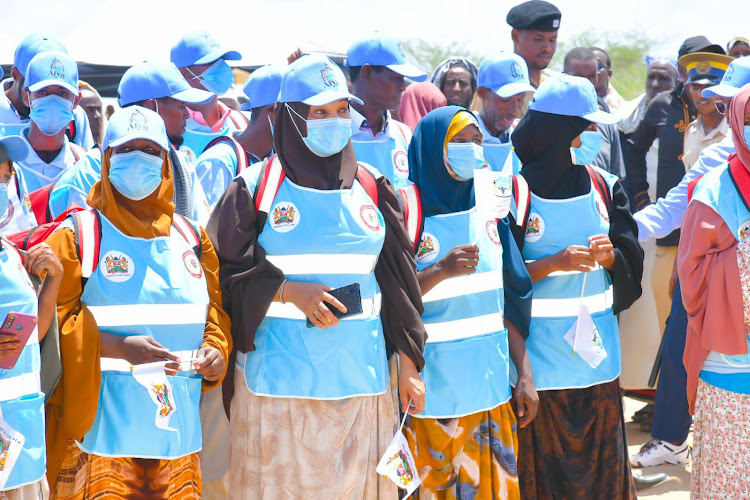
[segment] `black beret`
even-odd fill
[[[507,14],[506,21],[511,27],[521,30],[535,30],[548,32],[557,31],[559,28],[561,16],[560,10],[552,4],[543,0],[530,0],[513,7]]]

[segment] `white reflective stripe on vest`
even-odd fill
[[[99,236],[93,233],[96,222],[96,215],[91,210],[86,210],[75,213],[80,223],[80,230],[78,235],[79,239],[80,250],[82,254],[82,259],[81,266],[83,278],[89,278],[99,263],[94,261],[95,253],[95,239]]]
[[[428,335],[427,342],[429,343],[450,341],[479,336],[499,331],[503,329],[503,313],[494,313],[492,314],[457,320],[439,323],[425,323],[424,325]]]
[[[441,300],[493,290],[496,290],[502,287],[502,270],[497,270],[450,278],[441,282],[423,296],[423,303]]]
[[[369,274],[373,272],[379,256],[375,255],[335,254],[302,254],[298,255],[267,255],[267,260],[288,275],[342,274]]]
[[[0,379],[0,401],[7,401],[34,394],[41,392],[40,375],[37,371],[7,378]]]
[[[580,297],[563,299],[541,299],[533,298],[532,303],[532,318],[565,317],[577,317],[579,313]],[[583,303],[587,308],[590,314],[601,313],[613,307],[613,287],[611,286],[603,293],[583,297]]]
[[[301,320],[306,320],[306,315],[294,305],[290,303],[281,304],[280,302],[272,302],[265,317]],[[366,299],[362,300],[362,313],[342,318],[342,321],[369,319],[375,317],[380,313],[381,301],[381,294],[377,294],[375,299]],[[329,310],[334,310],[335,306],[326,303]]]
[[[202,307],[198,304],[135,304],[133,305],[101,306],[88,306],[96,321],[98,327],[148,325],[173,325],[204,324],[206,320],[208,305]]]
[[[582,271],[572,270],[574,271],[555,271],[546,276],[548,277],[565,276],[569,275],[580,274],[584,273]],[[603,269],[599,263],[595,263],[589,272],[598,271]],[[528,260],[524,262],[527,264],[535,262],[534,260]]]
[[[126,360],[119,358],[110,358],[102,357],[100,366],[102,371],[115,371],[130,372],[132,365]],[[172,351],[172,353],[178,356],[182,362],[188,361],[196,357],[197,350],[187,350],[183,351]],[[185,363],[180,367],[180,371],[186,371],[193,368],[187,364],[189,363]]]

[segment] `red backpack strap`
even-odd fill
[[[74,213],[72,216],[73,227],[75,238],[75,243],[81,267],[82,279],[83,287],[88,279],[97,267],[99,262],[100,245],[102,235],[100,214],[95,210],[83,210]]]
[[[80,161],[81,158],[87,154],[86,150],[80,146],[72,142],[68,142],[69,146],[74,157],[76,162]]]
[[[687,194],[688,198],[688,202],[689,204],[692,200],[693,194],[696,187],[698,183],[703,176],[703,175],[700,176],[690,181],[688,185]]]
[[[68,138],[70,142],[72,142],[76,136],[77,128],[75,123],[75,119],[72,119],[69,123],[67,128],[66,131],[66,135]]]
[[[231,110],[228,117],[234,124],[236,129],[243,130],[249,125],[249,121],[245,115],[240,112],[235,110]]]
[[[247,168],[249,163],[247,154],[243,146],[238,143],[234,138],[227,136],[219,136],[210,141],[204,149],[201,154],[218,144],[225,143],[229,144],[234,150],[237,160],[237,167],[235,175],[238,175]]]
[[[519,174],[512,177],[513,189],[513,195],[516,205],[516,225],[522,227],[524,235],[530,213],[530,191],[527,183],[522,175]]]
[[[738,156],[734,155],[729,158],[729,174],[734,186],[741,198],[746,209],[750,210],[750,183],[750,172],[747,170]]]
[[[33,212],[39,225],[48,223],[53,220],[50,207],[50,196],[56,185],[56,181],[52,183],[29,193],[29,199],[31,206]]]
[[[192,248],[197,257],[200,259],[202,251],[202,247],[200,230],[182,216],[174,212],[173,216],[172,225]]]
[[[424,217],[421,197],[418,189],[414,183],[398,190],[403,206],[406,227],[408,236],[414,247],[415,253],[419,245],[424,227]]]
[[[612,212],[611,195],[609,187],[604,178],[597,170],[592,167],[587,165],[586,168],[592,182],[593,187],[597,190],[605,205],[606,216],[607,220]]]
[[[375,174],[368,169],[366,164],[360,162],[358,165],[357,179],[373,202],[376,207],[379,207],[379,198]]]
[[[275,155],[263,163],[254,195],[257,213],[261,213],[268,214],[272,207],[273,201],[285,177],[281,164],[276,155]]]

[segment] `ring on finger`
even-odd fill
[[[314,309],[313,314],[317,319],[319,316],[319,311],[318,309]]]

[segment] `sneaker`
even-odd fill
[[[630,462],[633,467],[650,467],[665,464],[681,465],[687,463],[691,455],[691,447],[685,442],[679,445],[674,445],[669,442],[656,439],[653,439],[643,445],[638,453],[630,457]]]

